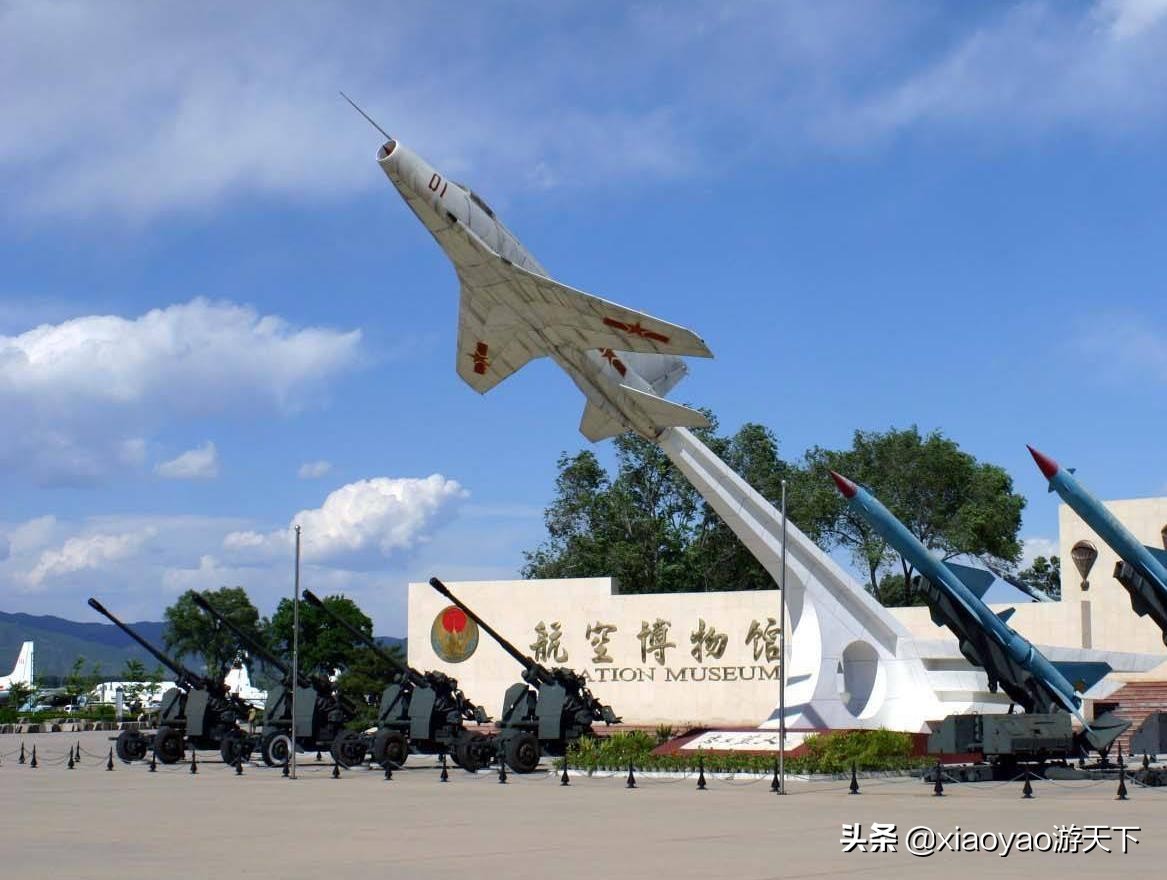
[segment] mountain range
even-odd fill
[[[85,673],[91,672],[93,665],[98,663],[101,677],[108,679],[120,678],[127,660],[137,659],[153,670],[158,662],[113,623],[77,622],[50,615],[38,616],[21,613],[0,612],[0,676],[8,674],[14,665],[22,643],[31,639],[35,644],[34,666],[36,675],[50,680],[64,676],[70,671],[77,657],[85,657]],[[128,624],[151,644],[162,646],[163,622],[141,621]],[[404,640],[393,637],[376,637],[379,644],[404,646]],[[186,662],[193,669],[200,669],[200,665],[190,657]]]

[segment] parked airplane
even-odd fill
[[[262,708],[268,696],[267,691],[258,689],[251,684],[248,670],[241,658],[237,658],[224,678],[224,683],[229,691],[244,701],[258,708]]]
[[[7,702],[12,686],[16,684],[22,684],[32,688],[34,675],[34,642],[28,640],[22,644],[14,669],[11,674],[0,678],[0,703]]]
[[[710,423],[702,412],[662,399],[688,372],[680,356],[713,357],[705,343],[692,331],[555,282],[475,192],[447,178],[384,131],[350,99],[344,98],[388,139],[376,154],[381,168],[454,265],[461,285],[456,371],[465,382],[483,394],[533,359],[549,355],[570,377],[588,400],[579,429],[589,440],[598,441],[631,430],[653,441],[668,426],[705,427]]]

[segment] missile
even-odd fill
[[[1163,642],[1167,645],[1167,551],[1144,545],[1094,496],[1078,480],[1071,469],[1061,467],[1057,462],[1032,447],[1027,446],[1042,474],[1049,481],[1049,491],[1058,493],[1060,497],[1120,558],[1113,575],[1129,593],[1133,610],[1140,616],[1150,616],[1163,632]]]
[[[994,579],[992,573],[935,558],[924,545],[867,490],[832,470],[831,475],[849,507],[860,516],[926,579],[925,595],[934,622],[951,630],[958,638],[962,654],[975,665],[985,669],[992,693],[1000,686],[1013,701],[1029,712],[1070,711],[1090,730],[1082,712],[1082,692],[1088,690],[1112,669],[1105,662],[1052,662],[1006,623],[1015,609],[1009,608],[997,615],[981,599]]]

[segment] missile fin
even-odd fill
[[[1010,618],[1012,617],[1015,612],[1015,608],[1011,607],[998,613],[997,616],[1003,623],[1007,623]]]
[[[1146,545],[1144,545],[1146,550],[1163,565],[1167,567],[1167,550]]]
[[[1112,670],[1109,664],[1101,661],[1057,661],[1051,663],[1079,692],[1084,693],[1096,684]]]
[[[993,573],[982,569],[966,566],[951,562],[946,562],[947,567],[952,570],[965,586],[979,598],[983,598],[984,594],[997,578]]]

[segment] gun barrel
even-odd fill
[[[196,605],[228,628],[236,637],[265,662],[276,668],[287,681],[291,679],[291,669],[251,636],[243,631],[224,615],[216,610],[203,596],[196,592],[192,592],[192,598]]]
[[[525,655],[509,642],[459,599],[436,577],[431,577],[429,583],[434,589],[447,598],[463,611],[494,639],[501,647],[529,672],[534,672],[541,680],[546,681],[549,674],[547,670],[530,657]]]
[[[90,597],[87,603],[96,611],[104,616],[141,646],[157,660],[173,672],[178,679],[178,684],[190,688],[204,688],[208,685],[206,679],[194,673],[172,658],[163,653],[148,642],[132,629],[104,607],[96,598]]]
[[[378,655],[383,660],[416,685],[424,684],[424,677],[416,670],[399,660],[383,648],[372,638],[328,608],[311,590],[304,589],[302,598],[311,605],[326,613],[331,619],[351,634],[355,638],[361,641]]]

